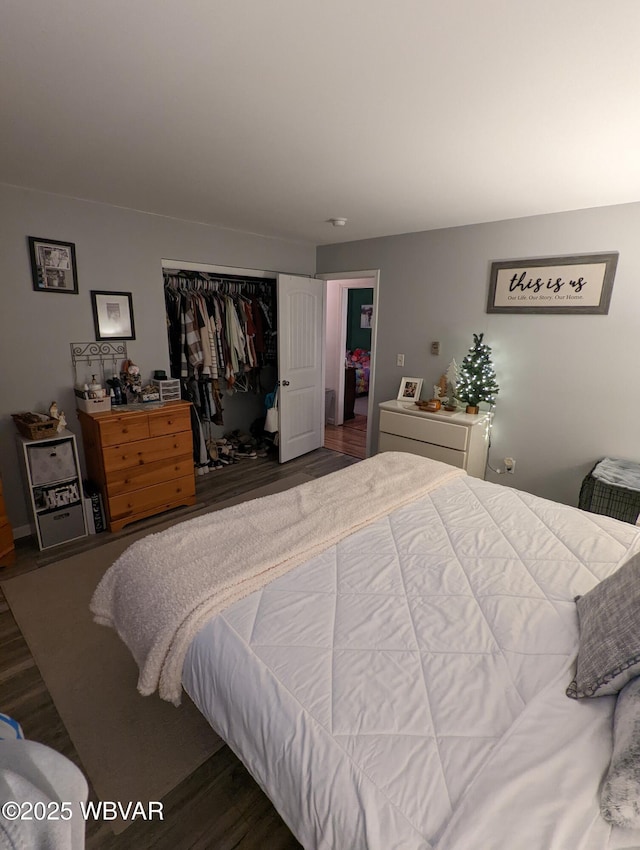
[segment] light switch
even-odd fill
[[[405,360],[405,355],[403,354],[398,354],[397,357],[396,365],[399,366],[404,366]]]

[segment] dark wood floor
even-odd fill
[[[299,850],[299,845],[264,794],[226,745],[164,798],[164,821],[136,821],[117,837],[107,823],[88,822],[86,846],[89,850],[254,850]],[[196,479],[198,505],[192,510],[182,509],[131,525],[116,534],[104,533],[58,547],[53,552],[39,552],[34,538],[23,538],[17,542],[15,564],[0,570],[0,580],[37,568],[144,528],[152,529],[172,515],[186,518],[194,509],[250,491],[260,486],[302,472],[316,478],[357,462],[355,457],[323,448],[283,465],[270,458],[249,459]],[[67,756],[82,769],[82,765],[22,635],[0,590],[0,710],[20,721],[27,737],[48,745]],[[90,799],[97,799],[91,788]]]
[[[363,460],[366,456],[367,417],[357,413],[352,419],[346,420],[343,425],[338,426],[329,424],[325,425],[325,435],[324,446],[334,451],[341,452]]]

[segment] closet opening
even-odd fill
[[[276,278],[266,273],[237,270],[230,272],[199,268],[187,263],[168,266],[163,260],[163,275],[171,380],[180,382],[181,397],[192,402],[192,427],[194,439],[194,462],[197,474],[201,475],[260,457],[272,457],[277,461],[277,434],[265,432],[265,397],[274,391],[278,381]]]

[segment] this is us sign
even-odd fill
[[[604,314],[608,312],[614,278],[619,253],[601,253],[587,255],[492,262],[491,268],[490,286],[487,313],[573,313]]]

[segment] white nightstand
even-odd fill
[[[473,477],[484,478],[488,451],[491,414],[485,413],[474,415],[461,412],[428,412],[419,410],[414,403],[394,400],[380,403],[380,413],[378,451],[403,451],[420,455],[465,469]]]

